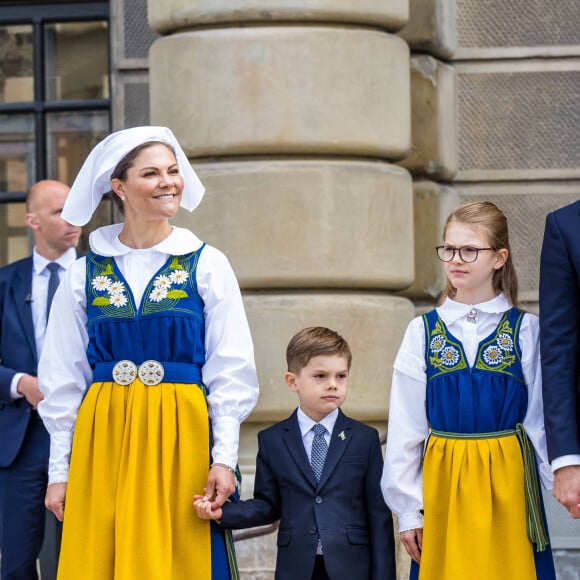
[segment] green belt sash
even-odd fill
[[[533,447],[525,431],[522,423],[518,423],[514,429],[485,433],[460,433],[444,432],[432,429],[431,434],[440,438],[453,439],[488,439],[505,437],[517,435],[522,452],[524,468],[524,476],[527,518],[527,531],[528,537],[532,543],[536,544],[536,550],[540,552],[544,551],[549,542],[541,506],[540,490]]]

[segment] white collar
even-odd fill
[[[33,251],[33,265],[34,271],[38,276],[45,270],[47,265],[51,262],[55,262],[59,264],[59,266],[65,270],[77,259],[77,253],[75,248],[69,248],[60,256],[55,260],[50,260],[39,254],[35,247]]]
[[[304,413],[300,407],[297,410],[297,418],[302,437],[317,423]],[[339,411],[338,407],[318,422],[323,425],[327,430],[331,435],[338,416]]]
[[[121,243],[118,237],[122,229],[123,224],[114,224],[99,228],[91,233],[89,237],[89,243],[92,251],[99,255],[109,257],[119,256],[138,251]],[[172,231],[169,236],[153,247],[147,249],[170,255],[183,255],[197,250],[201,247],[202,243],[190,230],[183,228],[172,226]]]
[[[495,314],[500,314],[508,310],[511,306],[504,294],[500,293],[491,300],[477,304],[466,304],[455,301],[448,297],[445,300],[442,305],[437,308],[437,311],[446,324],[451,324],[463,318],[467,318],[468,313],[472,310],[484,313]]]

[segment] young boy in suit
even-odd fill
[[[383,499],[380,487],[383,459],[377,430],[345,416],[340,409],[346,398],[351,358],[350,346],[338,333],[323,327],[312,327],[301,330],[291,340],[287,348],[288,372],[284,375],[289,388],[298,394],[299,406],[289,418],[260,432],[253,499],[227,504],[213,510],[210,498],[195,496],[194,507],[199,518],[215,520],[223,528],[245,528],[269,524],[280,519],[275,579],[280,580],[395,580],[395,558],[392,516]]]

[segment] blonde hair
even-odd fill
[[[484,201],[482,202],[472,202],[463,204],[456,208],[447,218],[443,232],[444,238],[448,225],[455,222],[467,225],[481,230],[489,245],[496,251],[503,249],[508,250],[508,256],[503,266],[495,271],[492,278],[493,288],[498,295],[502,291],[512,306],[518,306],[518,282],[509,242],[509,236],[507,218],[499,208],[491,202]],[[440,299],[440,303],[447,297],[453,298],[457,291],[448,279]]]
[[[323,355],[330,356],[334,355],[343,356],[347,359],[348,367],[350,370],[352,355],[349,346],[345,339],[336,332],[330,329],[323,327],[309,327],[303,329],[293,336],[288,345],[286,352],[287,365],[288,371],[297,374],[306,366],[312,358]]]

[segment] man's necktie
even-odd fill
[[[311,457],[311,465],[317,481],[318,482],[322,473],[328,449],[328,446],[324,436],[327,430],[323,425],[318,423],[313,426],[314,436],[312,444]]]
[[[58,286],[60,281],[58,272],[59,268],[59,264],[55,262],[51,262],[47,264],[47,268],[50,272],[50,276],[48,284],[46,315],[47,321],[49,315],[50,309],[55,292]]]

